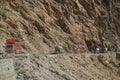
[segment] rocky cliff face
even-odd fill
[[[69,54],[51,55],[52,54],[43,55],[45,54],[39,55],[38,54],[33,56],[32,57],[30,62],[26,61],[25,60],[17,63],[15,67],[18,75],[17,80],[51,80],[119,80],[120,78],[120,72],[119,67],[115,65],[111,57],[110,58],[110,54],[103,54],[99,55],[89,54],[85,55],[87,54],[82,55],[80,54]]]
[[[30,50],[30,52],[38,53],[39,52],[43,53],[47,53],[51,51],[55,45],[62,45],[65,49],[66,51],[71,52],[79,52],[92,51],[95,47],[102,46],[107,46],[110,50],[114,50],[116,48],[115,47],[119,46],[120,30],[119,26],[120,24],[120,18],[119,14],[120,10],[120,1],[118,0],[3,0],[1,1],[0,2],[0,14],[0,28],[1,50],[2,50],[4,46],[5,40],[7,37],[13,37],[23,42],[24,46],[25,49]]]

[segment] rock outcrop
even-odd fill
[[[4,48],[5,39],[9,37],[13,37],[23,42],[24,46],[24,48],[30,51],[30,52],[39,53],[48,53],[57,45],[62,45],[67,52],[76,52],[74,53],[81,52],[85,52],[92,51],[95,47],[102,46],[107,46],[110,50],[114,50],[119,46],[120,30],[119,26],[120,24],[120,13],[119,15],[120,9],[120,1],[118,0],[4,0],[0,1],[0,37],[1,43],[0,41],[1,47],[2,52]]]

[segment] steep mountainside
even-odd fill
[[[17,80],[120,80],[120,67],[116,60],[115,55],[111,52],[104,54],[86,54],[92,51],[97,47],[108,47],[110,51],[115,51],[120,45],[120,27],[119,29],[120,21],[120,0],[0,0],[0,53],[5,51],[5,43],[6,39],[12,37],[22,42],[24,49],[33,54],[32,54],[28,55],[29,59],[24,60],[24,53],[23,56],[19,58],[20,57],[13,57],[18,54],[4,54],[0,55],[1,59],[6,58],[13,58],[15,62],[15,68],[17,75]],[[46,54],[51,53],[56,45],[62,45],[66,52],[62,54]],[[40,54],[34,54],[35,53],[42,53]],[[80,54],[74,54],[76,53],[82,53]]]
[[[0,48],[3,52],[4,47],[5,39],[9,37],[13,37],[23,42],[24,46],[24,48],[30,51],[30,52],[39,53],[39,52],[44,53],[48,53],[53,49],[55,45],[61,45],[64,47],[65,51],[72,52],[77,52],[92,51],[95,47],[104,45],[108,47],[111,50],[115,50],[116,47],[119,46],[120,30],[119,26],[120,24],[120,0],[1,0],[0,3],[0,19],[0,40],[1,40],[0,44],[1,44]]]

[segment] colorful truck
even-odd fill
[[[5,52],[8,53],[14,53],[18,54],[23,52],[22,45],[22,43],[14,39],[7,39],[6,42],[6,48]]]

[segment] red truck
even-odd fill
[[[23,51],[21,42],[18,41],[14,39],[7,39],[6,42],[6,48],[5,52],[8,53],[15,53],[18,54],[23,52],[21,51]]]

